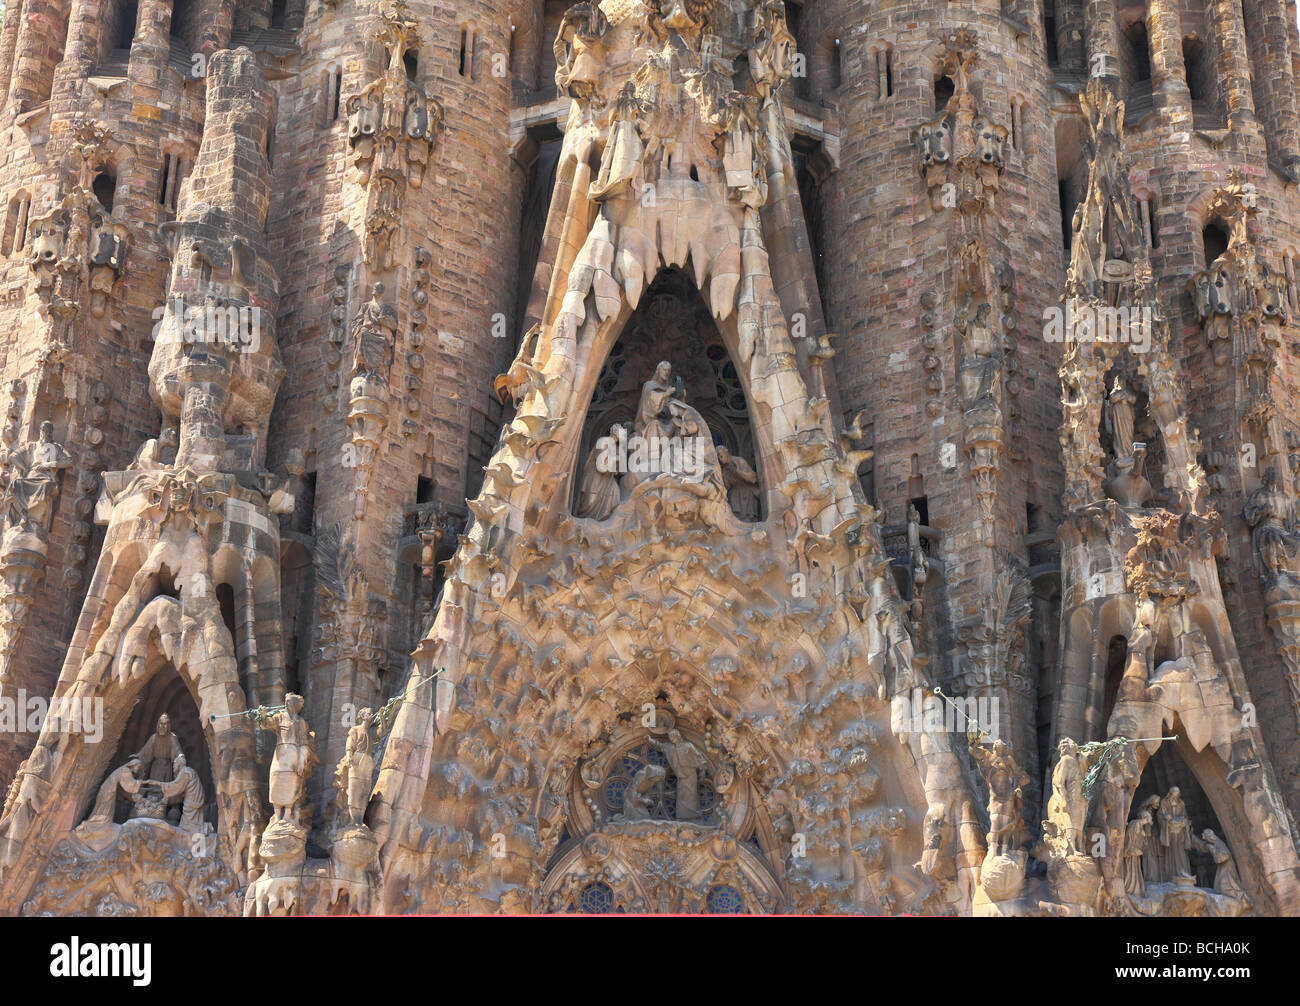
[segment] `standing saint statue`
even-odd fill
[[[1159,815],[1160,841],[1164,849],[1165,871],[1169,880],[1175,880],[1180,877],[1193,877],[1189,861],[1189,853],[1192,837],[1191,824],[1182,801],[1179,788],[1174,786],[1160,802]]]
[[[349,826],[358,827],[362,826],[369,799],[374,765],[373,744],[370,734],[370,727],[374,714],[370,708],[363,708],[358,715],[356,724],[349,729],[344,756],[337,766],[334,783],[337,793],[339,815]]]
[[[987,807],[990,823],[987,841],[988,850],[995,855],[1011,855],[1018,850],[1025,836],[1025,829],[1021,815],[1024,788],[1031,781],[1015,758],[1009,745],[1004,740],[995,740],[991,746],[982,744],[972,745],[970,749],[972,757],[985,780],[989,790]]]
[[[1260,573],[1275,581],[1280,580],[1287,576],[1293,563],[1295,536],[1291,528],[1293,520],[1293,506],[1287,494],[1279,488],[1277,469],[1270,467],[1263,473],[1261,486],[1252,493],[1244,508],[1243,516],[1252,529],[1252,542]]]
[[[1052,792],[1048,808],[1048,819],[1057,825],[1058,831],[1068,842],[1069,854],[1082,853],[1084,820],[1087,812],[1087,802],[1082,793],[1083,773],[1077,755],[1077,744],[1072,738],[1062,737],[1058,746],[1058,760],[1052,774]]]
[[[302,696],[295,693],[287,693],[285,697],[285,710],[271,714],[262,713],[258,722],[259,729],[276,732],[278,737],[270,768],[270,801],[274,809],[274,820],[297,824],[297,813],[304,794],[306,781],[316,760],[313,748],[315,737],[306,720],[300,715],[304,701]]]
[[[164,712],[158,717],[155,732],[133,757],[142,763],[144,770],[143,779],[166,783],[173,781],[174,765],[175,759],[183,753],[180,744],[170,728],[170,716]]]
[[[1154,794],[1144,801],[1140,814],[1145,814],[1151,823],[1151,832],[1142,854],[1142,870],[1145,884],[1152,884],[1162,882],[1167,879],[1164,869],[1164,851],[1158,836],[1155,832],[1156,819],[1160,804],[1160,795]]]
[[[1145,896],[1145,880],[1143,872],[1143,857],[1152,836],[1153,823],[1150,810],[1145,807],[1139,810],[1138,815],[1127,823],[1124,842],[1124,871],[1125,889],[1128,894],[1140,897]]]
[[[384,284],[377,281],[372,288],[371,299],[364,304],[353,321],[352,334],[355,341],[352,373],[353,377],[373,377],[386,382],[393,362],[398,320],[395,309],[383,302]]]
[[[699,770],[707,764],[702,753],[674,727],[669,730],[666,742],[652,739],[650,743],[663,753],[676,776],[676,819],[682,821],[697,821],[701,817],[698,792]]]
[[[1134,453],[1134,410],[1138,397],[1125,386],[1121,377],[1117,375],[1112,388],[1107,398],[1106,411],[1107,426],[1112,436],[1112,451],[1117,462],[1124,462],[1132,460]]]

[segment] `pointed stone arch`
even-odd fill
[[[123,733],[139,694],[166,667],[171,667],[184,683],[199,715],[217,790],[219,834],[235,849],[241,828],[250,813],[260,813],[261,801],[252,724],[242,715],[246,708],[230,641],[213,598],[191,600],[187,611],[176,598],[156,597],[143,607],[126,632],[116,658],[109,665],[88,661],[75,676],[62,678],[55,694],[60,698],[95,701],[107,715],[101,743],[89,743],[84,735],[60,732],[47,721],[36,744],[49,755],[48,794],[29,832],[16,836],[11,828],[5,838],[16,851],[0,882],[0,910],[13,914],[24,904],[38,873],[34,864],[46,862],[55,844],[81,822]]]

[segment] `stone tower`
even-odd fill
[[[1292,404],[1300,212],[1299,42],[1294,2],[1003,0],[959,7],[857,0],[360,0],[15,0],[0,30],[0,290],[3,532],[0,547],[0,913],[146,915],[617,911],[1084,915],[1293,914],[1300,909],[1294,812],[1300,796],[1300,418]]]

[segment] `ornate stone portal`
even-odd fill
[[[965,788],[946,734],[891,733],[885,703],[906,681],[910,648],[877,617],[894,588],[883,579],[878,528],[826,408],[800,369],[766,262],[764,215],[776,192],[789,192],[790,145],[777,92],[788,76],[793,46],[780,3],[758,2],[733,22],[720,6],[664,3],[645,20],[581,5],[569,13],[557,39],[557,83],[574,98],[560,161],[571,202],[553,204],[548,234],[593,221],[560,255],[541,323],[499,385],[519,402],[518,415],[490,463],[471,527],[453,560],[434,626],[424,641],[380,771],[372,814],[382,845],[388,910],[771,910],[961,911],[963,896],[954,883],[916,871],[926,808],[944,821],[940,855],[953,857]],[[761,471],[741,466],[684,396],[669,359],[646,374],[632,422],[604,428],[584,459],[581,422],[606,358],[661,268],[688,262],[744,387]],[[769,516],[760,522],[752,493],[762,492]]]

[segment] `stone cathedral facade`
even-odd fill
[[[0,768],[0,914],[219,915],[610,912],[1220,916],[1300,913],[1296,813],[1300,802],[1300,98],[1296,0],[584,0],[7,0],[0,41]]]

